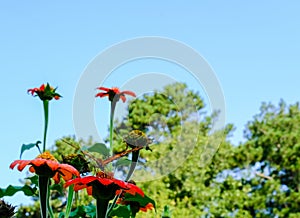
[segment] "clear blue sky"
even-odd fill
[[[147,36],[159,36],[171,38],[189,45],[201,54],[213,68],[223,89],[226,102],[226,122],[234,124],[237,128],[232,139],[237,144],[242,138],[244,125],[256,114],[262,101],[277,103],[282,98],[289,104],[299,101],[300,61],[300,2],[295,0],[287,1],[186,1],[114,1],[107,3],[97,1],[79,2],[66,0],[62,1],[0,1],[0,43],[1,107],[0,112],[1,150],[0,158],[1,174],[0,187],[5,187],[9,184],[18,185],[21,174],[16,170],[12,171],[8,169],[9,163],[19,157],[20,144],[33,142],[42,138],[43,116],[41,102],[25,93],[27,89],[48,82],[58,87],[64,99],[51,103],[48,145],[52,144],[54,140],[63,136],[74,134],[72,118],[72,106],[74,93],[80,76],[89,62],[99,53],[113,44],[132,38]],[[12,202],[22,198],[22,193],[7,199]],[[36,152],[28,152],[23,158],[33,158]],[[145,69],[146,73],[153,69]]]

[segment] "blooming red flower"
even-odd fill
[[[35,96],[40,96],[38,97],[42,100],[52,100],[53,98],[57,100],[62,96],[56,92],[56,88],[54,88],[47,83],[46,85],[44,84],[43,84],[38,88],[34,88],[26,90],[32,95]]]
[[[114,198],[115,195],[119,194],[122,190],[126,193],[130,193],[131,195],[135,195],[136,193],[142,196],[144,196],[144,194],[142,190],[135,185],[130,183],[125,182],[111,177],[103,173],[101,173],[96,176],[88,176],[86,177],[73,179],[66,182],[65,187],[67,187],[73,184],[74,184],[74,191],[77,191],[86,188],[88,194],[93,196],[94,198],[99,199],[105,199],[109,200]]]
[[[40,176],[43,176],[51,178],[51,177],[54,179],[55,183],[59,183],[61,176],[65,181],[72,179],[74,175],[78,177],[80,176],[79,172],[73,167],[67,164],[62,164],[58,163],[56,159],[48,152],[44,152],[36,158],[32,160],[17,160],[12,163],[11,162],[10,168],[12,169],[17,165],[18,165],[17,170],[22,171],[25,167],[29,165],[30,166],[29,171],[33,173],[35,173]]]
[[[117,102],[121,97],[121,99],[124,103],[126,100],[126,99],[125,95],[129,95],[133,97],[136,97],[136,94],[134,92],[126,90],[127,91],[120,91],[119,88],[115,87],[111,88],[102,87],[98,87],[99,91],[100,90],[105,92],[101,92],[97,93],[95,97],[100,97],[100,98],[108,96],[109,100],[111,101],[115,101]]]

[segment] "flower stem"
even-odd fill
[[[114,197],[113,201],[110,205],[107,210],[107,213],[106,213],[108,217],[110,213],[116,204],[117,199],[121,196],[122,192],[122,189],[121,192],[117,195]]]
[[[139,150],[135,151],[133,151],[132,154],[132,158],[130,167],[129,171],[125,180],[127,182],[131,177],[136,167],[139,156]]]
[[[116,105],[116,101],[114,99],[112,102],[111,100],[111,104],[110,119],[110,156],[114,155],[113,154],[113,122],[115,109]]]
[[[47,100],[43,100],[44,116],[45,120],[44,131],[43,146],[43,152],[45,152],[46,146],[46,139],[47,133],[48,123],[49,107],[49,101]]]
[[[54,214],[50,203],[50,189],[48,185],[48,190],[47,199],[46,203],[47,201],[47,207],[50,218],[54,218]],[[50,179],[49,180],[50,182]]]
[[[43,218],[47,218],[48,211],[47,210],[47,205],[48,193],[49,177],[41,176],[40,175],[38,179],[39,189],[40,206],[41,208],[41,217]]]
[[[98,199],[100,198],[96,199],[96,218],[104,218],[108,217],[106,215],[107,208],[109,203],[109,200],[103,199]]]
[[[70,185],[72,186],[69,186],[68,191],[67,208],[66,206],[65,218],[68,218],[70,214],[73,200],[74,189],[74,185]]]

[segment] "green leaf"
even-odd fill
[[[104,143],[97,143],[87,148],[88,151],[92,152],[96,152],[101,154],[105,156],[109,156],[109,151],[110,153],[109,147],[108,149]]]
[[[74,190],[74,186],[72,183],[72,185],[68,187],[68,191],[67,204],[65,216],[68,218],[70,214],[72,206],[73,198]]]
[[[23,143],[21,147],[20,160],[23,153],[25,150],[29,150],[36,146],[39,148],[39,146],[38,145],[42,142],[40,141],[35,142],[37,143],[24,144]]]
[[[27,196],[32,196],[36,195],[37,188],[33,188],[27,185],[21,186],[15,186],[9,185],[6,189],[2,189],[1,187],[0,192],[0,198],[1,198],[5,196],[12,196],[17,192],[21,191]]]
[[[91,203],[87,205],[84,207],[84,209],[87,215],[91,217],[95,217],[96,215],[96,206],[93,204]]]
[[[85,214],[84,210],[84,206],[80,205],[80,206],[75,209],[75,210],[70,213],[70,217],[79,217]]]
[[[64,189],[62,184],[60,183],[56,184],[54,184],[49,186],[50,189],[56,191],[60,194],[63,195],[64,194],[64,190],[66,189]]]
[[[115,167],[124,166],[128,166],[132,163],[131,162],[127,157],[123,157],[123,158],[118,159],[115,164]]]
[[[37,186],[38,186],[38,175],[33,175],[35,176],[29,177],[24,178],[30,180],[31,183]]]
[[[114,216],[126,218],[130,218],[130,210],[129,206],[121,205],[117,205],[119,206],[114,207],[112,211],[110,212],[109,216]]]
[[[71,212],[70,211],[69,217],[71,218],[88,217],[96,217],[96,206],[91,203],[89,203],[89,204],[85,206],[81,205],[77,207],[76,208],[76,209]],[[65,212],[61,212],[59,215],[59,218],[64,218],[66,217],[66,213]]]
[[[144,196],[144,197],[138,194],[134,195],[128,194],[130,193],[125,193],[124,195],[124,199],[122,200],[127,201],[129,201],[138,202],[141,207],[145,207],[148,203],[152,203],[153,207],[154,206],[156,212],[156,204],[154,200],[145,195]]]

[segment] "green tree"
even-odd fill
[[[153,152],[143,151],[141,156],[144,161],[135,173],[134,179],[146,181],[138,183],[148,195],[157,201],[158,218],[166,205],[170,207],[172,216],[177,217],[198,217],[203,214],[207,208],[205,202],[213,196],[216,191],[211,184],[214,178],[228,166],[227,161],[222,161],[229,158],[230,154],[226,153],[232,147],[229,142],[226,142],[226,136],[231,130],[233,126],[229,125],[224,130],[217,133],[211,133],[214,121],[217,117],[216,112],[209,116],[205,113],[203,101],[198,93],[189,90],[185,84],[177,83],[165,87],[162,91],[157,91],[150,95],[146,95],[141,98],[133,100],[130,104],[128,110],[128,118],[118,125],[118,131],[121,138],[132,128],[141,130],[154,139],[151,148]],[[208,164],[220,145],[222,145],[213,165]],[[140,214],[141,217],[154,217],[153,213]]]
[[[300,150],[300,112],[298,103],[288,106],[282,100],[277,107],[272,104],[263,103],[260,110],[260,113],[255,116],[253,121],[250,121],[245,132],[246,142],[238,147],[239,156],[238,160],[240,167],[248,166],[253,176],[243,182],[251,185],[251,199],[248,204],[244,209],[250,212],[251,216],[264,217],[300,217]]]
[[[238,146],[233,146],[227,139],[233,129],[233,125],[227,125],[221,134],[210,134],[216,115],[203,116],[201,120],[194,119],[196,114],[203,114],[204,105],[199,95],[191,91],[183,84],[168,85],[164,90],[133,101],[129,107],[129,118],[119,125],[120,130],[130,126],[144,131],[150,136],[154,136],[156,143],[152,146],[153,152],[142,155],[146,162],[146,169],[155,169],[152,173],[164,175],[158,179],[150,182],[152,174],[146,171],[142,173],[137,171],[134,178],[145,178],[150,174],[148,182],[143,182],[139,184],[147,193],[157,201],[158,211],[163,211],[163,206],[168,205],[174,217],[298,217],[300,213],[299,177],[300,161],[299,157],[300,153],[299,145],[300,127],[300,113],[298,104],[287,106],[282,100],[278,107],[271,104],[263,104],[260,113],[254,117],[254,120],[249,122],[245,131],[246,142]],[[141,217],[153,217],[153,214],[140,214]],[[175,104],[169,99],[175,99],[183,104]],[[168,175],[168,168],[172,169]],[[193,107],[184,107],[191,104]],[[217,145],[218,151],[214,153]],[[179,163],[180,167],[175,170]],[[195,102],[198,107],[194,107]],[[213,159],[209,162],[212,155]]]

